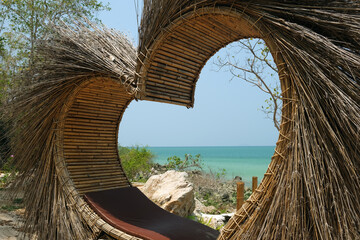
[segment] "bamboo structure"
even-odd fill
[[[152,202],[136,188],[132,187],[122,167],[118,152],[118,128],[124,112],[138,90],[135,79],[136,50],[123,35],[104,27],[100,28],[84,19],[86,23],[76,22],[72,25],[55,26],[51,39],[38,43],[38,56],[42,58],[35,67],[23,75],[29,85],[11,99],[6,109],[11,127],[12,150],[14,154],[14,164],[19,172],[12,188],[14,194],[24,192],[24,203],[26,210],[24,228],[25,234],[35,235],[40,239],[95,239],[104,234],[114,239],[128,240],[147,239],[167,240],[172,239],[216,239],[220,232],[203,225],[167,212]]]
[[[209,58],[221,48],[234,41],[244,38],[262,38],[268,46],[278,68],[283,100],[282,118],[279,136],[271,163],[258,188],[229,221],[222,231],[219,239],[360,239],[360,183],[358,174],[360,165],[360,105],[360,4],[356,1],[319,1],[245,0],[241,1],[147,0],[144,4],[140,33],[140,42],[137,69],[138,74],[137,82],[140,89],[136,95],[139,99],[163,102],[192,107],[194,103],[195,86],[201,70]]]
[[[360,4],[356,1],[322,1],[248,0],[236,1],[214,0],[145,0],[139,35],[139,46],[137,51],[123,35],[103,27],[99,28],[87,21],[69,26],[55,26],[51,39],[38,43],[39,63],[23,75],[28,86],[15,93],[6,107],[3,118],[8,118],[14,162],[19,172],[12,188],[16,191],[25,191],[26,220],[24,224],[26,233],[37,235],[39,239],[96,239],[102,231],[115,239],[141,239],[140,235],[115,227],[89,205],[88,197],[110,190],[127,189],[131,187],[122,168],[117,151],[118,126],[126,108],[133,99],[156,101],[193,107],[196,83],[202,68],[210,57],[227,44],[243,38],[262,38],[268,46],[278,68],[283,100],[282,119],[276,148],[269,167],[257,189],[235,214],[221,232],[219,239],[360,239],[360,179],[358,174],[360,166]],[[213,239],[212,231],[204,229],[203,239]],[[154,220],[153,225],[163,224]]]
[[[244,202],[244,189],[245,185],[244,182],[240,181],[241,182],[237,182],[237,204],[236,209],[239,210],[243,204]]]
[[[66,25],[54,27],[54,34],[50,40],[38,43],[38,54],[44,59],[26,76],[31,85],[15,96],[8,107],[12,122],[12,149],[19,174],[14,186],[16,191],[25,192],[24,203],[26,210],[24,227],[27,234],[36,234],[39,239],[93,239],[102,232],[120,239],[139,239],[113,227],[98,216],[83,199],[84,193],[131,186],[123,171],[117,152],[117,139],[119,123],[126,108],[133,99],[137,87],[134,83],[136,51],[129,41],[121,34],[105,28],[101,29],[89,22],[77,23],[72,27]]]
[[[252,192],[255,192],[258,185],[258,178],[255,176],[253,176],[252,179]]]

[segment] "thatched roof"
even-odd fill
[[[137,70],[142,77],[138,79],[140,90],[137,97],[148,100],[166,102],[192,107],[194,100],[194,93],[196,81],[203,66],[213,54],[228,43],[246,37],[256,37],[263,38],[269,47],[279,70],[283,99],[283,113],[279,138],[274,156],[267,172],[259,188],[235,215],[225,227],[219,239],[360,239],[360,180],[358,174],[360,166],[360,21],[360,4],[355,1],[266,1],[259,0],[245,1],[204,1],[150,0],[145,1],[140,34],[139,56]]]

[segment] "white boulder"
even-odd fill
[[[189,175],[185,172],[178,172],[171,170],[159,175],[155,175],[149,178],[149,179],[141,189],[142,192],[150,199],[158,205],[164,209],[170,212],[180,216],[185,217],[189,215],[193,212],[195,207],[194,192],[193,185],[187,179]]]

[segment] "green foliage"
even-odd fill
[[[154,154],[148,149],[144,147],[140,147],[138,146],[129,148],[119,146],[119,155],[122,162],[122,165],[126,174],[130,181],[145,181],[147,173],[151,170],[153,163]]]
[[[211,224],[212,218],[208,219],[208,221],[206,221],[203,217],[199,217],[198,219],[197,217],[197,221],[200,223],[209,227],[211,227]]]
[[[252,190],[250,188],[246,188],[248,189],[245,189],[244,195],[244,199],[245,201],[248,200],[252,193]]]
[[[16,173],[15,170],[13,163],[13,155],[12,155],[2,164],[0,173],[4,174],[4,176],[0,178],[0,189],[1,189],[7,186],[14,178]]]
[[[212,218],[211,218],[208,220],[206,220],[202,217],[198,217],[191,215],[187,217],[189,219],[197,222],[207,226],[214,229],[218,231],[225,225],[223,224],[214,228],[211,224]]]
[[[204,201],[204,205],[207,206],[213,206],[217,209],[218,209],[221,203],[216,197],[217,196],[213,196],[212,193],[208,192],[210,193],[206,193],[203,197]]]
[[[97,20],[94,15],[98,12],[110,9],[108,4],[104,4],[98,0],[55,0],[51,1],[45,0],[2,0],[0,3],[0,12],[1,16],[0,23],[0,98],[4,99],[9,89],[17,87],[23,84],[19,75],[23,70],[31,70],[36,61],[39,61],[36,55],[35,47],[38,40],[42,40],[47,39],[51,30],[48,24],[50,21],[55,24],[61,21],[71,23],[74,18],[84,16],[93,20]]]
[[[216,172],[216,175],[217,179],[224,179],[226,175],[227,172],[225,168],[222,169],[221,168],[219,172]]]
[[[15,170],[13,163],[13,156],[12,154],[9,158],[2,167],[3,168],[1,168],[4,173],[13,173]]]
[[[195,155],[195,157],[194,157],[190,154],[185,154],[185,158],[183,159],[179,158],[178,156],[174,156],[170,157],[167,159],[167,163],[166,165],[167,169],[173,169],[178,171],[182,171],[192,169],[196,169],[201,170],[203,165],[202,159],[200,158],[200,154]]]
[[[186,217],[187,219],[195,221],[197,220],[196,216],[192,215],[190,215]]]
[[[22,207],[14,205],[4,205],[6,206],[2,206],[1,209],[7,211],[14,211],[18,209],[22,208]]]
[[[23,203],[23,199],[21,198],[15,198],[13,201],[14,204],[22,204]]]
[[[0,56],[4,56],[3,55],[5,51],[5,38],[4,37],[0,37]]]
[[[4,176],[0,178],[0,189],[4,189],[6,185],[10,182],[12,178],[11,173],[4,173]]]
[[[11,155],[9,158],[9,153],[11,153],[10,142],[10,141],[7,135],[8,133],[8,128],[6,124],[0,118],[0,169],[3,169],[4,165],[9,161],[13,159],[12,158]]]

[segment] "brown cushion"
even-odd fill
[[[216,239],[220,232],[206,226],[191,220],[174,215],[164,210],[155,204],[150,200],[138,189],[134,187],[122,188],[89,193],[85,194],[84,198],[93,210],[105,221],[116,228],[131,235],[146,239],[157,240],[203,240],[209,240]]]

